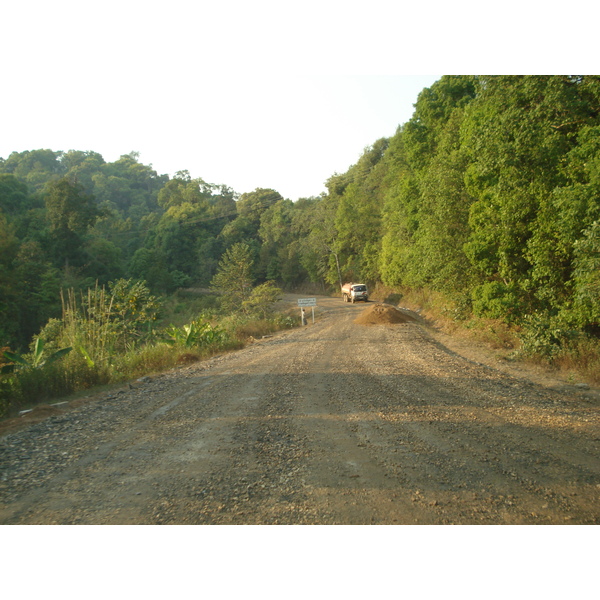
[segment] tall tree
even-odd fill
[[[64,176],[65,170],[61,164],[60,159],[63,153],[53,151],[49,149],[41,149],[29,151],[11,153],[1,166],[2,173],[10,173],[28,186],[29,190],[34,193],[41,192],[46,184],[52,179],[59,177]]]
[[[497,296],[515,297],[523,314],[534,310],[555,311],[570,295],[568,284],[572,269],[572,246],[590,220],[575,223],[569,215],[577,205],[584,214],[590,201],[596,205],[593,195],[581,191],[580,181],[571,179],[569,164],[576,154],[581,130],[598,125],[600,112],[600,77],[529,76],[509,77],[481,77],[479,98],[470,106],[464,125],[462,138],[471,159],[466,174],[467,189],[476,200],[471,208],[471,233],[466,250],[484,288],[493,284]],[[568,220],[571,224],[565,230],[571,239],[567,240],[561,231]]]
[[[81,184],[71,182],[66,177],[50,182],[46,187],[45,202],[54,252],[56,260],[67,268],[70,263],[74,264],[81,263],[81,250],[83,243],[82,236],[96,221],[101,214],[92,197],[86,194]]]
[[[227,250],[219,263],[219,268],[211,283],[211,288],[218,292],[221,296],[223,308],[228,311],[236,311],[241,309],[243,302],[249,298],[254,280],[252,273],[253,263],[252,252],[248,244],[238,243]]]
[[[0,210],[6,214],[12,216],[23,213],[30,207],[31,203],[28,192],[27,186],[11,174],[0,174]]]

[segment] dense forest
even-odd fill
[[[244,246],[252,257],[252,283],[272,282],[288,290],[310,281],[332,290],[343,280],[360,280],[393,288],[428,289],[442,294],[455,319],[477,317],[501,320],[531,333],[531,339],[557,345],[569,334],[596,338],[600,333],[600,76],[445,76],[417,96],[413,117],[390,138],[376,140],[345,173],[331,175],[322,196],[289,200],[270,188],[239,195],[224,184],[210,184],[183,171],[170,178],[141,163],[134,152],[108,164],[97,152],[38,150],[15,152],[0,161],[0,346],[24,350],[49,319],[61,317],[61,289],[82,290],[121,279],[145,281],[153,294],[167,295],[182,287],[209,287],[227,253]]]

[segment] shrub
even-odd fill
[[[15,388],[15,377],[13,376],[0,374],[0,418],[3,418],[9,415],[11,408],[17,404],[17,394]]]
[[[165,343],[172,346],[178,346],[186,348],[199,347],[217,347],[225,340],[226,332],[217,327],[212,327],[211,324],[200,319],[197,319],[182,327],[171,326],[164,332],[166,337]]]
[[[120,279],[116,282],[110,282],[108,291],[104,286],[91,288],[77,300],[74,290],[69,290],[66,297],[62,296],[63,306],[62,331],[59,338],[74,347],[85,357],[88,364],[98,366],[109,365],[115,354],[126,350],[145,338],[152,337],[152,322],[156,320],[161,304],[155,297],[151,296],[145,282]]]
[[[577,332],[570,329],[558,318],[554,318],[544,314],[539,313],[535,313],[525,317],[522,322],[522,330],[519,336],[521,347],[514,355],[518,357],[535,358],[541,358],[547,361],[552,361],[560,353],[561,349],[566,342],[573,339],[579,335]]]
[[[271,280],[264,283],[253,288],[248,298],[242,302],[242,309],[245,314],[265,319],[274,313],[274,304],[282,297],[282,290],[275,285]]]
[[[519,303],[518,299],[513,289],[501,282],[495,281],[491,281],[483,284],[475,288],[472,293],[472,306],[474,314],[481,317],[496,319],[502,319],[511,322],[518,311]]]

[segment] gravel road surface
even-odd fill
[[[556,389],[503,371],[454,352],[420,322],[366,326],[353,323],[366,305],[343,303],[340,299],[318,298],[316,324],[263,339],[242,350],[139,381],[80,403],[53,408],[46,419],[0,436],[0,524],[595,524],[600,522],[600,433],[598,393],[567,386]]]

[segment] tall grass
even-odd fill
[[[600,340],[595,338],[587,337],[582,337],[567,342],[555,358],[555,363],[562,371],[579,373],[592,384],[600,384]]]
[[[280,315],[260,319],[233,315],[222,318],[218,324],[206,314],[197,315],[186,324],[153,329],[144,321],[115,310],[115,295],[104,288],[96,287],[78,295],[72,289],[62,295],[62,320],[52,319],[40,334],[48,351],[69,345],[74,349],[59,361],[38,369],[22,369],[0,377],[0,417],[9,416],[22,408],[96,386],[121,382],[170,369],[180,364],[207,358],[215,354],[241,348],[253,338],[259,338],[280,329],[296,325],[293,319]]]
[[[110,364],[111,355],[114,354],[117,337],[117,332],[114,320],[111,317],[114,297],[108,294],[105,288],[97,286],[93,289],[88,289],[86,296],[82,291],[80,300],[78,304],[74,289],[69,290],[66,295],[61,290],[62,312],[62,330],[60,334],[60,343],[67,343],[83,356],[88,364],[105,365]]]

